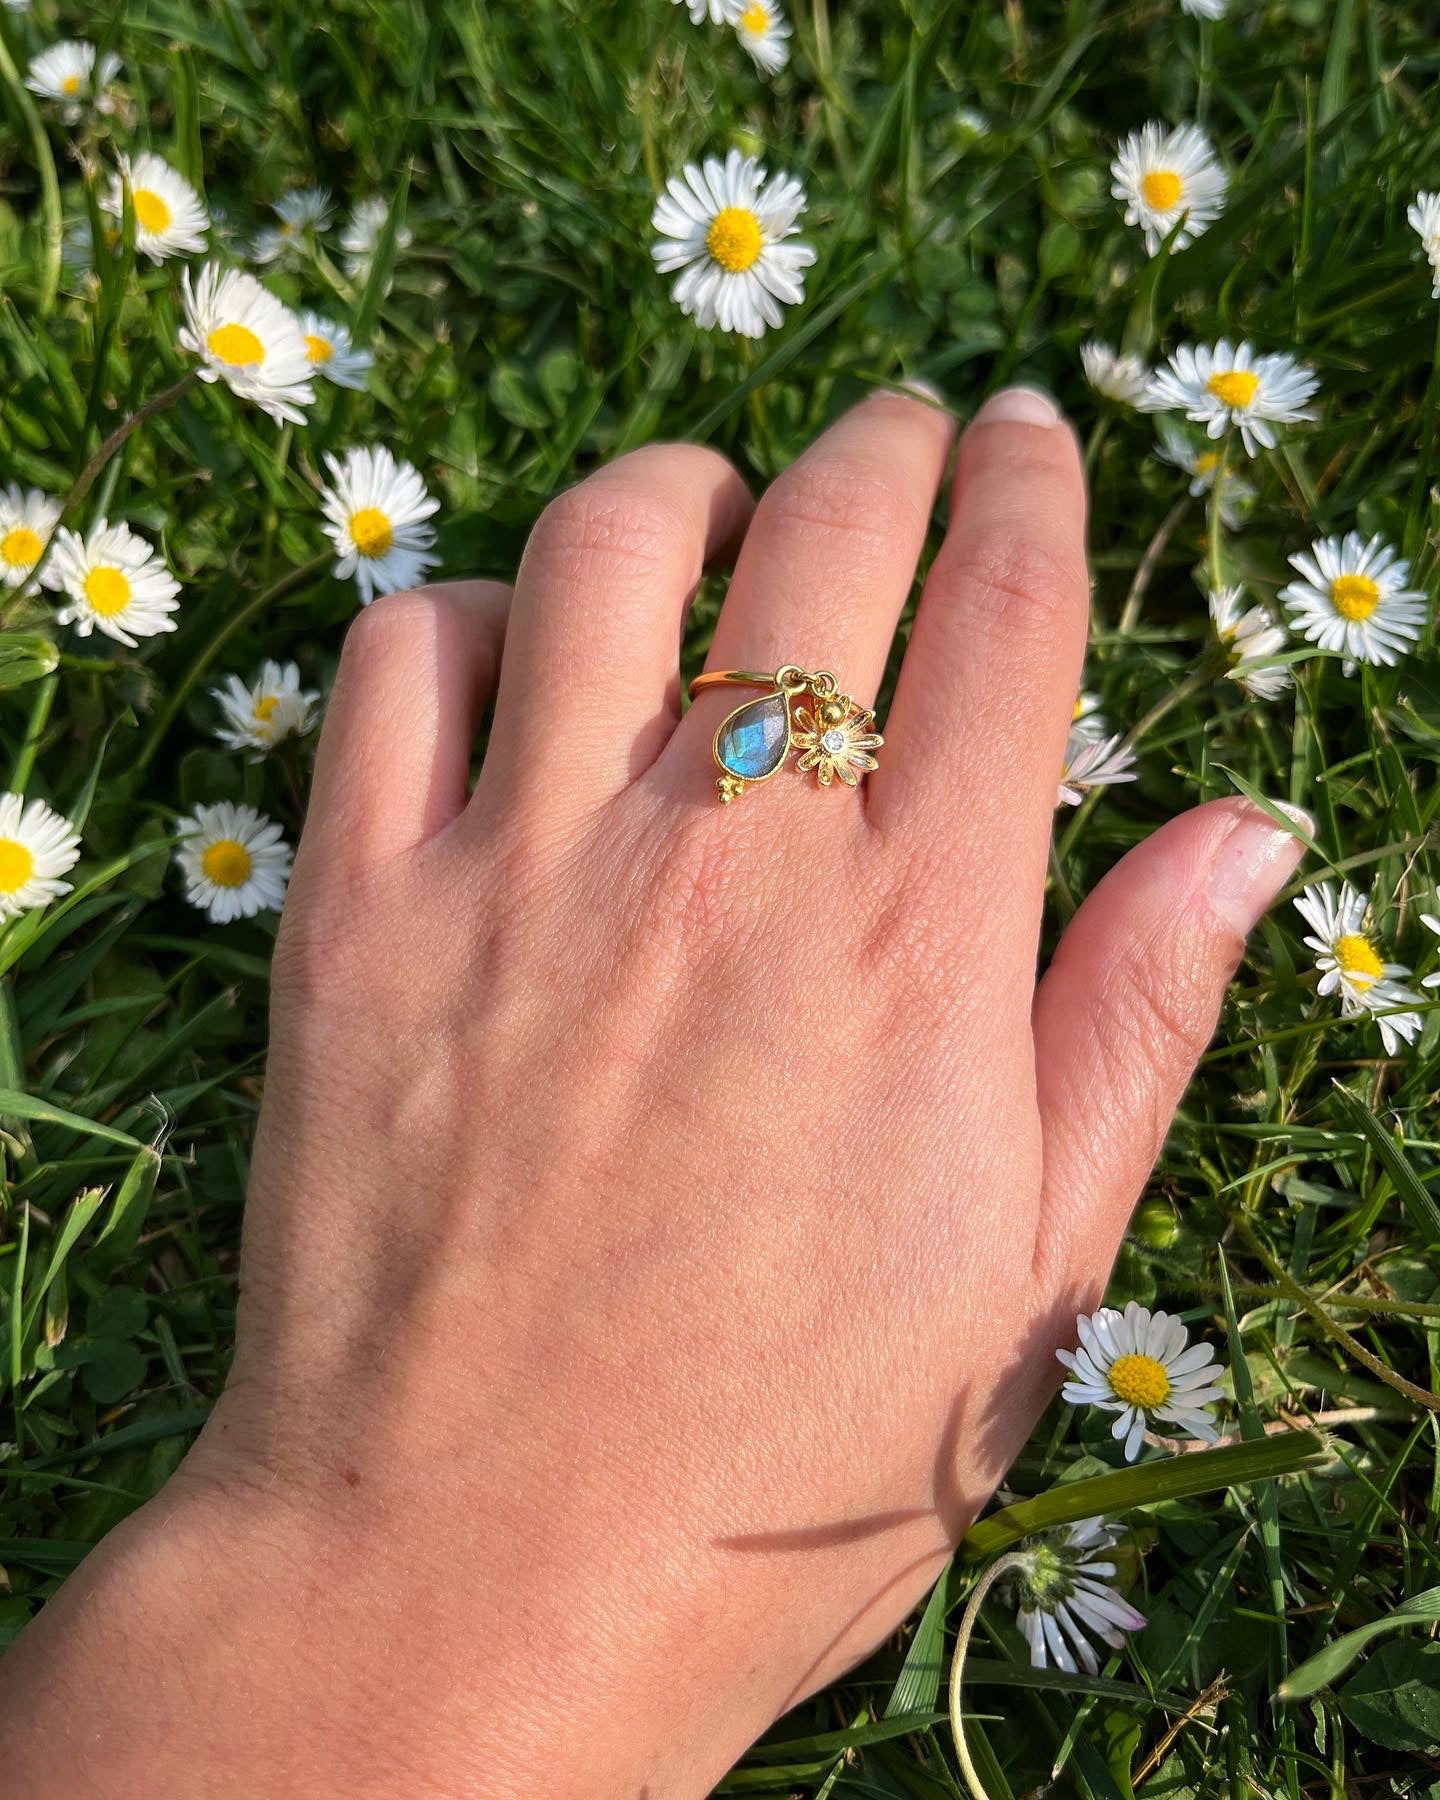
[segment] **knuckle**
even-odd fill
[[[769,490],[762,505],[772,527],[789,531],[838,533],[861,545],[867,543],[892,556],[897,528],[911,535],[923,535],[929,516],[914,496],[871,464],[830,454],[801,459],[779,476]]]
[[[1003,525],[976,527],[945,543],[932,578],[949,592],[963,597],[966,612],[978,625],[1002,632],[1049,633],[1060,620],[1080,614],[1089,589],[1083,557],[1032,532]]]
[[[568,585],[612,578],[624,579],[670,562],[676,544],[693,535],[681,506],[663,494],[615,480],[585,481],[549,502],[535,525],[524,556],[526,571]]]

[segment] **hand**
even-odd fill
[[[1020,389],[993,399],[961,439],[946,534],[919,605],[876,772],[857,794],[787,770],[729,807],[716,805],[710,738],[745,690],[707,692],[680,718],[675,643],[702,566],[742,544],[708,666],[831,668],[863,705],[873,700],[952,446],[947,414],[917,397],[876,395],[837,422],[752,508],[736,472],[705,448],[657,446],[620,459],[550,505],[535,529],[513,592],[469,582],[380,601],[347,639],[275,963],[272,1056],[246,1220],[239,1345],[231,1384],[176,1482],[87,1562],[7,1663],[6,1727],[22,1795],[700,1796],[777,1713],[858,1659],[905,1615],[997,1482],[1052,1390],[1077,1308],[1091,1306],[1252,925],[1296,864],[1298,841],[1242,802],[1217,802],[1175,820],[1128,856],[1085,902],[1038,987],[1034,979],[1053,807],[1087,630],[1083,481],[1073,435],[1044,399]],[[466,798],[472,741],[501,661],[496,721],[478,787]],[[71,1764],[56,1773],[54,1718],[65,1719]]]

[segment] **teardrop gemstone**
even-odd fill
[[[716,762],[728,773],[747,781],[759,781],[774,773],[781,765],[789,747],[790,731],[789,705],[785,693],[777,692],[741,706],[724,721],[716,735],[714,750]]]

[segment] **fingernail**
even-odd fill
[[[1306,846],[1257,807],[1249,806],[1221,842],[1209,875],[1208,894],[1215,914],[1240,935],[1247,935],[1273,902],[1305,854]],[[1272,802],[1277,811],[1284,813],[1313,838],[1315,822],[1304,810],[1286,803]]]
[[[1019,423],[1042,427],[1051,427],[1058,423],[1060,416],[1059,408],[1049,396],[1036,388],[1025,386],[1012,386],[991,396],[975,416],[974,424]]]
[[[899,383],[899,390],[929,403],[943,407],[948,405],[945,395],[937,385],[922,377],[911,377]]]

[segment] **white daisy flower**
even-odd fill
[[[145,151],[132,162],[122,158],[121,171],[114,174],[109,192],[101,201],[102,209],[118,219],[123,215],[124,181],[128,172],[135,223],[135,248],[157,264],[172,256],[185,255],[204,250],[209,220],[198,193],[182,175],[154,153]]]
[[[1420,237],[1424,254],[1430,265],[1434,279],[1433,297],[1440,298],[1440,193],[1421,191],[1407,211],[1407,222]]]
[[[1247,455],[1256,455],[1256,445],[1273,449],[1276,439],[1271,425],[1311,419],[1316,415],[1307,405],[1320,384],[1311,371],[1284,353],[1257,355],[1246,341],[1233,347],[1223,338],[1214,347],[1186,346],[1173,353],[1166,368],[1156,370],[1142,405],[1149,411],[1182,411],[1192,421],[1204,424],[1210,438],[1220,438],[1231,425],[1238,426]]]
[[[10,919],[70,892],[72,884],[61,879],[80,858],[80,838],[71,821],[37,798],[26,804],[22,795],[9,791],[0,796],[0,918]]]
[[[1181,10],[1189,16],[1215,21],[1224,17],[1228,9],[1229,0],[1180,0]]]
[[[1223,210],[1228,180],[1204,131],[1191,123],[1171,129],[1152,121],[1124,140],[1111,166],[1112,196],[1125,203],[1124,223],[1141,226],[1148,254],[1153,256],[1183,219],[1174,247],[1181,250],[1207,229]]]
[[[1138,779],[1133,767],[1135,760],[1134,752],[1122,746],[1119,734],[1104,738],[1092,738],[1072,728],[1062,768],[1056,805],[1078,806],[1090,788],[1127,782]]]
[[[1025,1542],[1016,1554],[1023,1559],[1001,1583],[1017,1609],[1017,1623],[1028,1644],[1032,1667],[1043,1668],[1051,1663],[1068,1673],[1098,1674],[1100,1664],[1087,1632],[1114,1650],[1123,1646],[1123,1633],[1144,1628],[1147,1619],[1119,1595],[1113,1584],[1118,1566],[1106,1555],[1122,1537],[1121,1529],[1091,1517]]]
[[[1208,494],[1214,486],[1221,459],[1219,450],[1198,448],[1181,427],[1168,417],[1161,417],[1157,422],[1157,458],[1190,474],[1189,494],[1197,498]],[[1255,498],[1257,491],[1253,484],[1235,470],[1226,467],[1221,482],[1219,509],[1221,523],[1228,528],[1234,528],[1240,521],[1248,504]]]
[[[1432,914],[1422,914],[1421,919],[1423,924],[1436,935],[1440,935],[1440,918]],[[1421,979],[1420,984],[1422,988],[1430,989],[1440,986],[1440,970],[1437,970]]]
[[[1353,531],[1342,537],[1318,538],[1307,551],[1291,555],[1289,561],[1303,579],[1290,581],[1278,597],[1290,612],[1295,629],[1327,651],[1342,654],[1348,661],[1393,665],[1418,638],[1428,615],[1428,600],[1423,591],[1408,587],[1410,564],[1376,535],[1367,541]]]
[[[1316,954],[1316,969],[1321,973],[1317,991],[1323,996],[1339,992],[1343,1017],[1350,1018],[1420,1003],[1421,997],[1403,985],[1399,978],[1410,974],[1408,966],[1383,960],[1373,937],[1368,896],[1344,881],[1337,893],[1329,881],[1306,887],[1294,904],[1312,931],[1302,939]],[[1400,1042],[1412,1042],[1424,1023],[1420,1013],[1392,1012],[1376,1019],[1387,1055],[1394,1055]]]
[[[990,134],[990,123],[985,114],[974,108],[961,107],[956,109],[954,120],[961,133],[977,139],[983,139]]]
[[[390,209],[386,201],[377,195],[356,202],[339,239],[341,249],[345,252],[345,266],[347,275],[352,282],[364,283],[368,278],[373,259],[389,217]],[[396,253],[409,247],[413,241],[413,234],[408,227],[402,226],[395,237]]]
[[[660,273],[680,272],[671,292],[675,302],[705,330],[717,326],[756,339],[783,322],[781,302],[798,305],[804,298],[802,270],[814,262],[816,253],[809,245],[788,242],[798,228],[795,222],[805,206],[805,190],[796,178],[778,175],[770,183],[758,161],[731,149],[724,163],[708,157],[702,167],[687,163],[682,176],[671,178],[652,215],[652,227],[661,235],[651,252]]]
[[[1149,368],[1137,356],[1120,353],[1101,341],[1093,340],[1081,346],[1080,355],[1085,378],[1089,385],[1102,396],[1128,406],[1138,406],[1145,395],[1151,376]]]
[[[687,4],[691,21],[697,24],[703,23],[708,18],[711,23],[720,24],[727,22],[733,15],[735,8],[735,0],[675,0],[675,4]]]
[[[1232,665],[1228,674],[1252,699],[1272,700],[1291,687],[1290,667],[1272,661],[1287,646],[1285,629],[1275,625],[1262,606],[1245,607],[1242,588],[1237,585],[1209,593],[1209,612],[1218,637],[1229,653]]]
[[[1106,738],[1110,735],[1108,725],[1101,710],[1101,702],[1099,696],[1091,690],[1083,690],[1078,694],[1072,713],[1071,736],[1089,741]]]
[[[314,311],[307,311],[300,317],[300,327],[304,337],[308,359],[315,372],[336,385],[351,389],[364,390],[366,372],[372,367],[374,359],[370,352],[354,346],[348,328],[324,319]]]
[[[176,629],[174,617],[180,587],[150,543],[123,523],[111,524],[101,517],[86,536],[64,528],[58,533],[54,551],[45,572],[46,584],[64,591],[69,603],[56,611],[57,622],[72,625],[78,636],[87,637],[95,630],[133,649],[140,639]]]
[[[1139,1454],[1148,1424],[1158,1422],[1175,1426],[1208,1443],[1218,1435],[1207,1407],[1223,1396],[1217,1380],[1222,1371],[1208,1342],[1189,1346],[1187,1329],[1177,1317],[1129,1302],[1123,1311],[1104,1306],[1092,1316],[1078,1315],[1075,1327],[1081,1344],[1077,1351],[1057,1350],[1057,1359],[1073,1372],[1062,1388],[1062,1398],[1074,1405],[1093,1405],[1118,1415],[1110,1433],[1124,1443],[1125,1461],[1133,1462]]]
[[[80,120],[88,103],[93,103],[101,113],[113,112],[114,102],[107,90],[121,68],[120,57],[108,52],[97,64],[95,46],[83,40],[62,40],[36,55],[28,65],[26,87],[41,98],[59,104],[63,121],[74,124]]]
[[[22,490],[16,483],[0,489],[0,589],[17,587],[26,580],[39,561],[61,515],[62,505],[37,489]],[[48,565],[43,574],[48,586],[51,571]]]
[[[788,61],[791,29],[779,7],[770,0],[751,0],[733,12],[735,30],[742,45],[763,72],[773,75],[782,70]]]
[[[283,665],[266,660],[258,677],[248,685],[235,675],[228,676],[223,687],[210,690],[222,710],[222,721],[215,729],[215,736],[229,748],[263,755],[288,737],[306,735],[318,720],[320,693],[302,689],[299,667],[292,662]]]
[[[255,237],[250,251],[254,260],[261,263],[275,262],[287,256],[302,244],[307,234],[318,234],[327,228],[331,220],[331,196],[328,190],[316,187],[287,191],[272,207],[279,220],[278,225],[264,227]]]
[[[329,454],[325,457],[332,484],[321,490],[326,532],[340,555],[333,572],[339,579],[355,578],[363,605],[377,596],[415,587],[439,559],[428,553],[435,542],[434,528],[426,522],[438,509],[440,502],[429,495],[417,470],[407,461],[398,462],[384,446],[348,450],[342,462]]]
[[[196,807],[194,813],[179,821],[179,843],[175,855],[186,884],[186,898],[194,905],[207,911],[212,922],[220,924],[281,908],[293,858],[279,826],[248,805],[224,802]]]
[[[303,408],[313,403],[312,369],[303,332],[296,316],[249,274],[212,263],[205,266],[194,284],[188,267],[181,278],[186,324],[178,335],[182,347],[203,359],[199,377],[208,383],[222,380],[241,398],[258,406],[277,422],[304,422]]]

